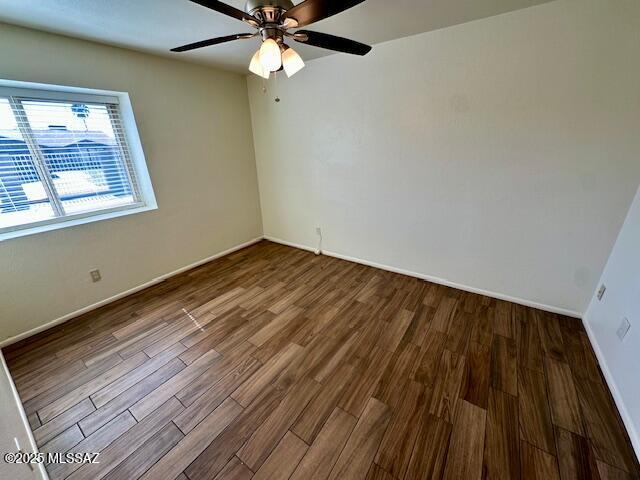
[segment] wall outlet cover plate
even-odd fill
[[[90,273],[91,278],[94,283],[100,281],[101,279],[101,274],[99,270],[92,270]]]
[[[625,317],[616,332],[617,335],[620,340],[623,341],[631,327],[629,320]]]

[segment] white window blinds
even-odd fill
[[[143,202],[126,138],[117,98],[74,94],[58,95],[43,92],[39,94],[4,94],[0,90],[0,232],[70,218],[141,206]]]

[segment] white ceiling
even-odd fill
[[[0,21],[147,52],[170,56],[179,56],[184,59],[237,71],[245,71],[249,60],[258,45],[258,40],[254,39],[208,47],[194,52],[178,54],[169,52],[169,48],[208,38],[250,31],[243,23],[185,0],[0,0]],[[543,3],[550,0],[369,0],[339,15],[312,25],[309,29],[346,37],[366,43],[373,44],[462,23]],[[295,43],[295,48],[306,59],[316,58],[333,52]],[[234,6],[243,10],[244,0],[226,0]]]

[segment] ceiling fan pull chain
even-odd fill
[[[280,102],[280,98],[278,95],[278,72],[274,72],[274,86],[275,98],[275,102],[278,103]]]

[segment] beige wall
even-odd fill
[[[158,210],[0,242],[0,341],[149,281],[154,278],[259,236],[262,232],[250,119],[245,77],[213,69],[7,25],[0,24],[0,78],[129,92],[158,204]],[[88,271],[100,267],[104,280],[91,284]]]
[[[273,101],[274,92],[262,95],[260,78],[248,81],[265,234],[298,244],[316,247],[315,226],[323,227],[323,249],[578,314],[584,312],[640,180],[640,2],[633,0],[561,0],[543,5],[375,46],[371,54],[363,59],[340,54],[315,60],[292,79],[278,79],[279,104]]]

